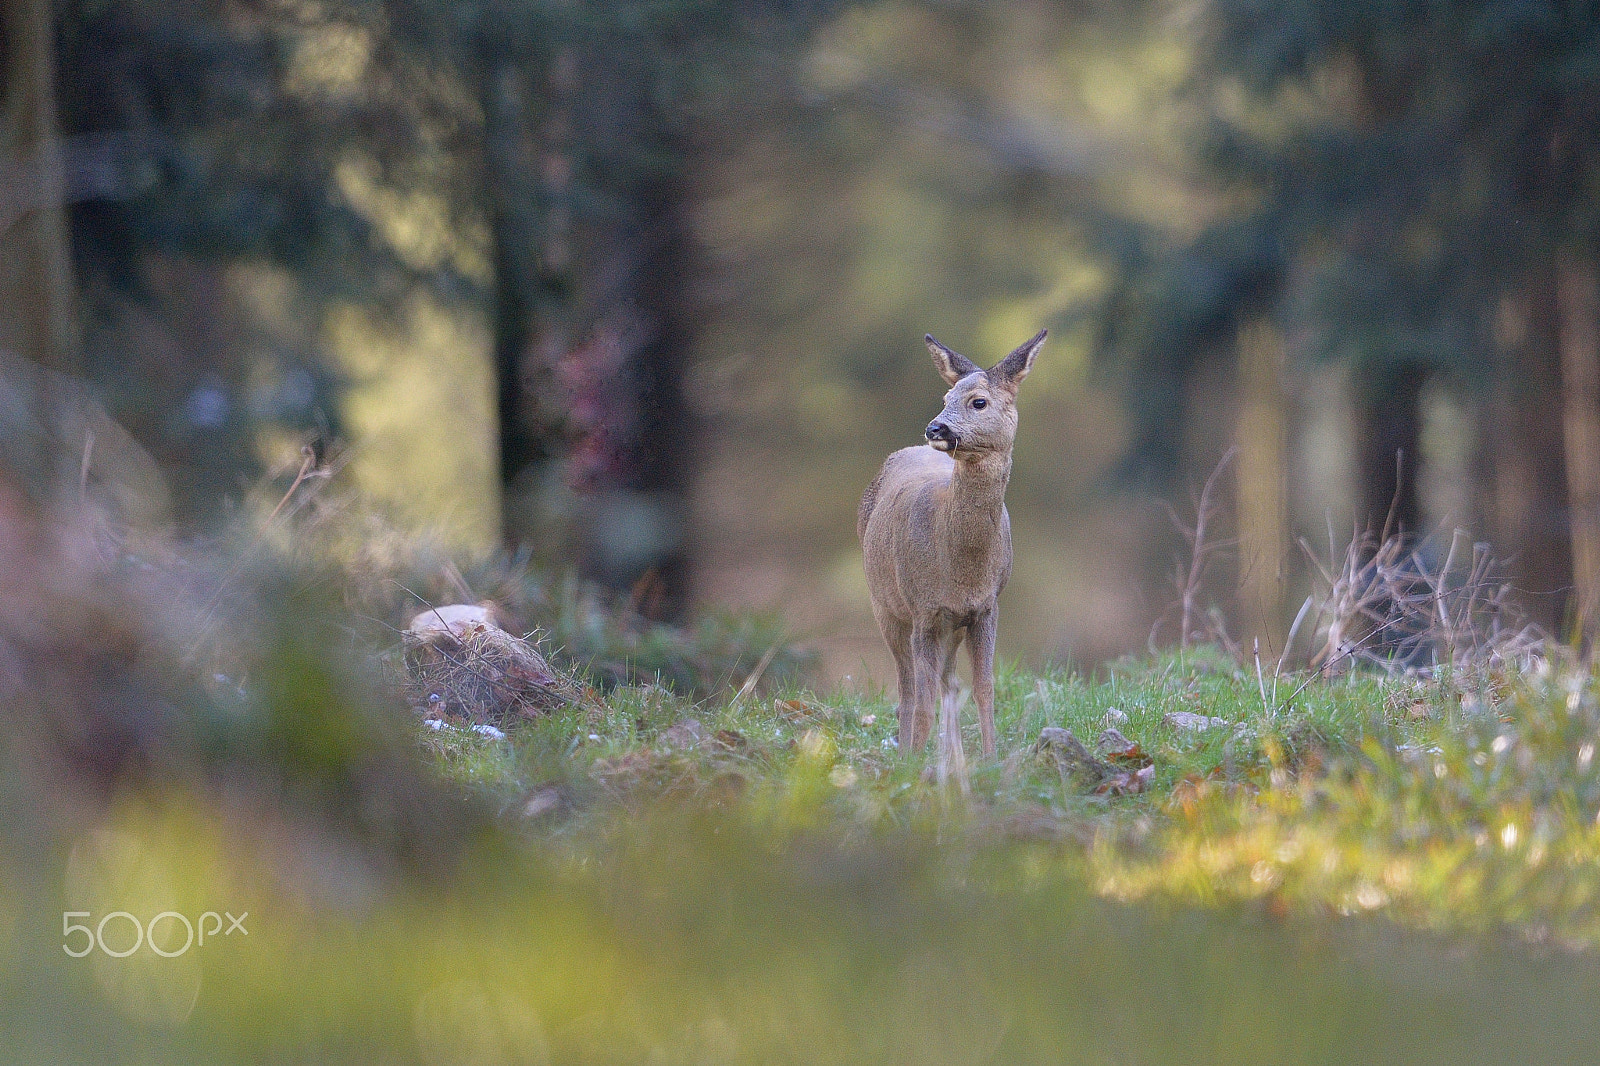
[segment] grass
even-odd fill
[[[37,629],[0,633],[25,672],[0,749],[0,1054],[22,1061],[250,1061],[650,1063],[1596,1061],[1600,1046],[1587,1006],[1600,996],[1600,687],[1587,670],[1552,659],[1429,680],[1358,669],[1338,679],[1263,675],[1207,648],[1097,670],[1002,668],[996,697],[1001,757],[973,762],[969,794],[937,788],[927,755],[894,750],[894,707],[879,691],[810,692],[799,683],[803,661],[771,622],[723,618],[689,630],[651,625],[571,582],[552,581],[511,560],[463,574],[418,555],[348,560],[305,537],[261,549],[271,566],[229,569],[239,593],[204,618],[205,656],[185,662],[195,629],[159,568],[30,563]],[[543,632],[550,655],[588,685],[577,704],[492,736],[424,726],[394,684],[395,630],[423,599],[463,599],[463,587]],[[63,914],[197,915],[209,910],[249,915],[249,933],[166,958],[144,947],[123,958],[64,954]],[[1063,726],[1091,747],[1109,720],[1152,761],[1148,790],[1112,795],[1035,749],[1041,730]],[[1197,734],[1171,724],[1176,711],[1226,720]],[[157,943],[176,952],[179,926],[168,919]]]
[[[1206,653],[1121,665],[1096,680],[1068,671],[1003,670],[998,693],[1003,757],[976,767],[968,802],[934,789],[923,758],[886,749],[893,709],[880,695],[787,688],[758,699],[677,696],[662,685],[622,686],[588,705],[522,725],[501,741],[462,730],[415,730],[425,769],[490,817],[458,824],[458,847],[435,852],[439,866],[409,875],[385,864],[388,848],[359,849],[309,829],[286,833],[273,810],[177,786],[127,792],[37,871],[18,870],[0,909],[14,931],[0,976],[17,1047],[69,1059],[647,1063],[1591,1061],[1600,1048],[1587,1008],[1600,989],[1594,892],[1600,881],[1595,683],[1583,674],[1533,673],[1475,700],[1444,684],[1364,675],[1308,685],[1291,700],[1264,704],[1256,677]],[[141,952],[127,959],[63,960],[52,920],[58,906],[94,914],[224,907],[252,914],[250,940],[212,945],[188,967]],[[1113,707],[1158,768],[1148,793],[1102,797],[1027,753],[1040,728],[1058,724],[1091,739]],[[1163,720],[1174,709],[1223,717],[1246,727],[1186,735]],[[53,1025],[64,1008],[82,1023]]]
[[[971,796],[961,801],[934,786],[927,757],[893,750],[893,707],[880,696],[784,691],[765,701],[688,700],[657,687],[618,689],[603,706],[527,724],[500,741],[457,730],[422,738],[441,774],[512,817],[531,811],[543,837],[571,841],[603,835],[662,806],[715,810],[776,840],[801,830],[882,842],[919,834],[1004,857],[1009,877],[1063,879],[1109,899],[1258,906],[1279,917],[1376,913],[1424,929],[1504,933],[1585,951],[1600,946],[1600,782],[1594,767],[1597,716],[1594,680],[1579,671],[1500,679],[1501,690],[1464,693],[1445,683],[1358,673],[1341,680],[1280,683],[1281,703],[1261,702],[1262,683],[1214,654],[1121,665],[1099,681],[1066,671],[1002,670],[996,699],[1003,757],[974,767]],[[1117,711],[1118,728],[1155,762],[1151,788],[1135,795],[1102,795],[1036,753],[1031,743],[1046,726],[1063,726],[1090,742]],[[1173,710],[1225,719],[1231,726],[1190,733],[1168,723]]]
[[[1336,684],[1309,684],[1291,700],[1285,678],[1282,704],[1263,703],[1256,682],[1209,653],[1120,666],[1099,682],[1063,669],[1037,673],[1003,665],[997,677],[996,720],[1004,745],[1001,759],[974,765],[969,816],[1038,813],[1067,820],[1098,814],[1124,816],[1156,813],[1168,806],[1174,789],[1202,778],[1257,788],[1267,783],[1274,760],[1322,759],[1332,751],[1354,751],[1370,736],[1396,744],[1429,743],[1440,729],[1394,697],[1407,689],[1364,674]],[[950,800],[931,785],[927,753],[902,755],[895,746],[895,705],[882,694],[842,690],[822,695],[786,686],[758,699],[687,698],[654,684],[614,689],[602,702],[521,725],[503,742],[458,729],[423,737],[445,777],[506,804],[528,791],[552,787],[573,798],[564,808],[570,820],[607,816],[606,796],[628,804],[675,796],[688,799],[737,783],[739,789],[769,787],[812,763],[825,763],[853,823],[882,828],[914,823],[924,806],[947,811]],[[1035,755],[1030,746],[1046,726],[1066,727],[1090,745],[1110,723],[1155,759],[1154,787],[1147,793],[1121,797],[1098,796]],[[1191,733],[1168,723],[1165,716],[1175,711],[1226,719],[1232,726]],[[977,747],[976,724],[967,714],[965,744]]]

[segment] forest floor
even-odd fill
[[[1594,759],[1600,716],[1594,679],[1585,672],[1539,668],[1468,691],[1446,681],[1358,672],[1332,681],[1306,675],[1258,676],[1210,648],[1103,668],[1097,680],[1069,670],[1001,669],[997,681],[998,759],[968,755],[970,791],[936,784],[936,745],[906,756],[897,749],[894,704],[881,694],[789,688],[758,698],[686,698],[657,685],[618,687],[602,698],[511,727],[502,737],[428,722],[419,740],[442,774],[499,810],[536,823],[553,839],[576,839],[663,807],[712,810],[781,835],[794,825],[860,840],[919,833],[982,848],[1014,844],[1030,865],[1048,852],[1056,874],[1080,880],[1093,894],[1111,898],[1249,904],[1270,915],[1374,913],[1430,929],[1500,930],[1532,942],[1600,949],[1600,770]],[[971,706],[964,714],[966,752],[980,750]],[[1063,750],[1063,728],[1088,750]]]
[[[892,701],[881,691],[807,689],[803,655],[768,618],[707,618],[690,627],[654,626],[578,587],[500,560],[469,571],[365,538],[342,562],[300,533],[258,567],[216,568],[240,593],[194,595],[195,569],[122,557],[78,573],[59,563],[41,604],[96,602],[99,613],[62,614],[30,663],[37,691],[0,750],[0,1015],[18,1061],[253,1061],[643,1063],[1258,1063],[1600,1062],[1600,766],[1600,683],[1560,648],[1470,676],[1392,676],[1363,666],[1333,678],[1263,669],[1205,647],[1081,671],[1004,666],[997,680],[998,758],[981,758],[971,707],[964,712],[967,779],[940,784],[937,753],[898,751]],[[514,633],[534,623],[556,701],[486,717],[418,675],[404,627],[425,603],[492,603]],[[249,932],[187,945],[182,917],[243,915]],[[80,727],[113,707],[122,732]]]

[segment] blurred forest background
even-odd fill
[[[1531,616],[1564,637],[1586,633],[1600,597],[1600,13],[1582,1],[1145,0],[1141,2],[698,0],[11,0],[4,6],[0,214],[0,380],[66,374],[132,438],[97,437],[96,470],[135,486],[150,517],[204,538],[269,478],[289,479],[314,433],[344,449],[342,477],[397,529],[445,537],[464,557],[505,547],[584,572],[658,618],[723,607],[773,609],[824,652],[823,678],[891,674],[872,626],[853,528],[856,499],[888,450],[918,441],[944,390],[919,341],[928,330],[985,365],[1043,326],[1052,336],[1024,393],[1010,505],[1018,554],[1001,637],[1002,655],[1089,662],[1176,638],[1172,565],[1186,546],[1162,500],[1192,519],[1193,492],[1228,454],[1210,585],[1235,637],[1276,649],[1312,578],[1298,537],[1339,555],[1355,528],[1387,517],[1417,534],[1460,526],[1494,545]],[[54,471],[0,428],[8,466],[46,483]],[[75,486],[83,439],[63,440]]]

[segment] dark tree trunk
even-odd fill
[[[1421,395],[1430,373],[1424,365],[1409,360],[1372,367],[1358,372],[1358,475],[1360,479],[1358,521],[1364,521],[1375,532],[1418,534],[1422,519],[1417,475],[1421,438]]]
[[[0,10],[0,213],[0,345],[53,369],[76,373],[80,368],[76,298],[65,219],[65,175],[56,122],[54,35],[50,0],[9,0]]]
[[[642,262],[631,289],[645,323],[646,337],[633,357],[637,408],[633,439],[629,440],[623,486],[647,501],[656,526],[651,557],[634,562],[635,573],[617,573],[613,579],[637,587],[636,602],[653,614],[678,615],[688,601],[690,569],[685,537],[692,458],[697,452],[696,429],[684,402],[683,384],[693,332],[686,302],[690,286],[687,267],[692,255],[682,215],[684,198],[676,182],[663,178],[640,192],[639,205],[658,233],[643,251]]]
[[[681,393],[691,333],[682,186],[674,168],[684,154],[652,107],[647,72],[631,69],[629,58],[566,50],[533,83],[512,63],[490,63],[482,87],[496,269],[495,326],[505,532],[508,543],[559,536],[563,558],[575,559],[587,577],[632,596],[635,607],[649,615],[668,618],[680,613],[688,597],[688,559],[684,539],[693,433]],[[555,501],[572,513],[552,516]]]
[[[478,89],[483,109],[486,181],[495,280],[493,302],[503,534],[510,545],[543,535],[540,494],[546,467],[560,456],[559,418],[553,407],[552,363],[566,347],[571,291],[564,221],[572,168],[570,126],[571,65],[567,57],[557,57],[546,71],[533,73],[489,44]]]
[[[1499,380],[1494,396],[1495,425],[1483,436],[1492,452],[1488,466],[1492,473],[1492,519],[1488,533],[1497,554],[1509,560],[1509,569],[1530,618],[1556,633],[1564,621],[1567,588],[1571,583],[1572,564],[1566,502],[1567,481],[1562,418],[1561,375],[1555,281],[1552,272],[1540,272],[1503,301],[1496,330],[1501,340]]]
[[[1573,568],[1570,607],[1572,636],[1586,652],[1593,648],[1597,625],[1600,621],[1600,283],[1591,257],[1568,253],[1557,258],[1557,295],[1568,511]]]

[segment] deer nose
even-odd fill
[[[954,438],[954,434],[950,428],[942,422],[935,420],[929,424],[926,430],[926,438],[931,441],[949,441]]]

